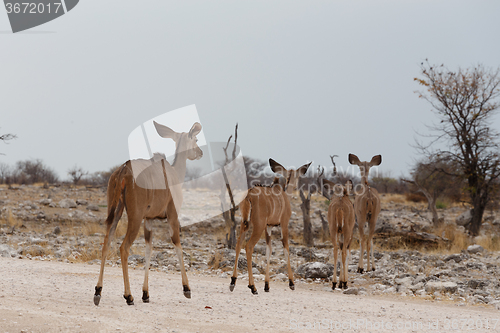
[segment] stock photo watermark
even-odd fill
[[[336,320],[324,319],[313,322],[307,321],[302,321],[295,319],[290,319],[289,330],[306,331],[311,331],[336,330],[341,331],[351,329],[376,331],[399,330],[422,330],[437,331],[446,330],[471,331],[498,330],[500,325],[498,325],[499,319],[475,319],[470,318],[458,319],[438,319],[427,321],[397,320],[372,320],[361,318],[354,320]]]
[[[195,105],[192,105],[168,112],[146,121],[131,132],[128,138],[128,143],[130,162],[135,182],[138,186],[150,190],[163,190],[168,188],[173,197],[175,208],[179,215],[179,221],[182,226],[193,224],[211,218],[231,209],[231,203],[238,205],[244,198],[248,189],[246,174],[242,151],[237,145],[223,142],[208,142],[205,137],[199,115]],[[196,195],[196,190],[203,194],[203,199]],[[182,132],[189,132],[187,137],[183,139]],[[233,152],[227,155],[227,151]]]
[[[4,0],[4,4],[10,23],[13,34],[14,33],[30,29],[48,22],[60,17],[64,15],[70,11],[78,4],[79,0]]]

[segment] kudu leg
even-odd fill
[[[285,258],[287,262],[288,273],[289,281],[289,286],[291,290],[294,290],[295,288],[293,274],[291,267],[289,251],[288,237],[289,237],[288,231],[288,227],[283,227],[283,224],[282,226],[282,242],[284,250]]]
[[[332,243],[334,244],[333,248],[334,262],[334,268],[333,275],[332,279],[333,279],[332,283],[332,287],[333,291],[336,287],[337,285],[337,277],[338,257],[338,244],[336,238],[337,238],[335,234],[335,237],[332,237]],[[339,279],[340,277],[340,271],[339,273]]]
[[[348,274],[347,257],[347,248],[344,243],[341,250],[342,254],[342,265],[340,283],[340,288],[347,289],[347,278]]]
[[[371,237],[369,237],[367,241],[367,271],[371,271],[369,270],[375,271],[374,257],[373,252],[373,236]]]
[[[372,218],[369,222],[369,232],[367,242],[367,270],[370,271],[370,270],[375,271],[374,257],[373,252],[373,239],[375,228],[376,220],[375,216],[372,216]],[[370,265],[371,262],[371,267]]]
[[[105,264],[109,251],[110,243],[114,236],[117,225],[123,211],[123,205],[119,205],[114,214],[111,221],[106,220],[107,224],[106,237],[105,235],[102,251],[101,264],[99,277],[98,282],[95,288],[94,303],[96,306],[100,304],[101,293],[103,285],[103,279]]]
[[[183,291],[185,298],[191,298],[191,291],[189,285],[187,276],[184,264],[182,246],[180,240],[180,225],[178,219],[177,213],[169,215],[168,220],[170,221],[171,233],[171,239],[174,245],[175,250],[179,261],[182,279]]]
[[[141,226],[142,219],[137,217],[129,216],[129,220],[126,234],[123,242],[120,248],[121,260],[124,282],[124,297],[128,305],[134,305],[134,299],[132,295],[131,295],[129,278],[128,273],[128,259],[130,248],[132,244],[136,238]]]
[[[253,250],[259,239],[261,234],[262,234],[262,230],[257,230],[256,226],[254,224],[254,229],[252,235],[247,243],[246,247],[247,265],[248,274],[249,280],[249,284],[248,286],[251,290],[252,294],[256,295],[258,294],[254,281],[252,269],[252,258]]]
[[[150,220],[146,219],[144,222],[144,235],[146,247],[145,254],[145,264],[144,269],[145,271],[143,287],[143,294],[142,298],[143,302],[148,303],[149,301],[148,280],[150,261],[152,250],[152,224]]]
[[[248,222],[246,224],[243,222],[240,227],[240,233],[237,241],[235,253],[235,263],[232,278],[231,276],[230,291],[233,291],[234,289],[237,278],[237,272],[239,255],[240,253],[243,241],[245,238],[246,231],[249,229]]]
[[[358,223],[358,227],[360,240],[360,249],[358,265],[358,273],[363,273],[364,269],[364,253],[366,241],[366,237],[364,233],[364,222],[360,222],[362,223]],[[367,254],[367,259],[368,257],[368,252]],[[360,219],[357,220],[360,221]]]
[[[269,285],[270,279],[269,275],[270,257],[272,253],[271,233],[270,227],[269,226],[266,230],[266,254],[267,264],[265,278],[265,286],[264,290],[265,292],[269,292]]]

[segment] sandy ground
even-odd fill
[[[208,277],[188,273],[193,299],[186,299],[182,293],[180,274],[157,272],[150,273],[150,303],[146,304],[141,302],[143,269],[130,269],[131,286],[135,300],[135,306],[127,306],[122,296],[123,286],[121,267],[106,267],[102,299],[98,307],[93,304],[93,293],[99,270],[97,265],[0,258],[0,332],[242,332],[298,332],[333,331],[364,332],[370,331],[425,332],[500,331],[500,311],[478,306],[471,307],[427,301],[367,296],[344,295],[339,291],[333,292],[322,284],[297,284],[295,291],[291,291],[285,283],[271,282],[271,293],[263,292],[263,281],[257,282],[259,296],[252,296],[244,280],[239,279],[233,294],[229,290],[229,278]]]

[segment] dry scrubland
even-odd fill
[[[110,256],[105,274],[101,308],[112,307],[107,310],[94,310],[92,302],[93,288],[97,282],[106,213],[106,194],[101,188],[42,187],[30,186],[0,187],[0,252],[3,281],[1,286],[0,307],[10,331],[19,331],[25,322],[27,331],[52,331],[36,324],[52,322],[43,315],[57,316],[57,328],[64,331],[127,330],[141,331],[141,326],[126,325],[133,316],[144,315],[142,322],[153,330],[194,331],[252,331],[259,327],[274,331],[287,331],[292,327],[290,320],[304,321],[322,319],[342,320],[331,315],[339,308],[346,306],[345,318],[356,320],[361,316],[391,320],[417,320],[411,309],[432,309],[424,319],[432,319],[433,314],[441,313],[440,320],[500,318],[496,309],[500,308],[500,257],[498,237],[500,233],[500,216],[495,212],[486,212],[481,236],[471,239],[454,222],[468,207],[454,206],[438,211],[444,218],[444,225],[438,230],[432,229],[424,203],[407,202],[403,196],[385,194],[377,227],[378,235],[375,240],[376,271],[363,274],[355,273],[359,254],[357,241],[353,244],[347,291],[331,291],[330,277],[334,268],[331,262],[331,242],[323,240],[318,208],[326,215],[327,204],[324,198],[313,197],[311,212],[316,247],[308,248],[302,245],[302,215],[297,196],[292,199],[293,212],[290,224],[291,240],[291,261],[296,274],[297,288],[293,293],[287,289],[286,267],[278,228],[273,229],[273,254],[271,258],[271,294],[264,293],[265,243],[263,238],[255,248],[253,264],[259,296],[252,296],[246,285],[246,256],[240,256],[240,272],[235,292],[231,295],[228,288],[234,260],[234,251],[224,248],[225,226],[220,216],[182,228],[181,235],[186,267],[193,291],[193,300],[183,299],[178,262],[171,243],[165,236],[165,225],[159,222],[154,225],[154,246],[150,282],[151,305],[139,305],[144,257],[144,241],[141,234],[132,247],[129,263],[132,268],[132,291],[137,300],[136,305],[128,310],[121,295],[123,291],[118,247],[126,229],[126,214],[121,220]],[[58,313],[54,305],[41,305],[46,298],[58,300],[71,303],[75,313]],[[27,295],[23,289],[32,285],[16,282],[18,278],[31,276],[35,279],[49,279]],[[18,314],[23,310],[14,304],[21,301],[38,306],[31,317]],[[102,326],[100,314],[119,310],[124,314]],[[379,304],[377,309],[358,311],[354,303],[367,304]],[[218,200],[214,197],[205,198],[202,192],[186,191],[184,196],[195,196],[202,200]],[[171,306],[176,307],[171,314],[155,317],[150,312],[156,307],[169,314]],[[80,311],[82,319],[66,325],[61,318],[77,318]],[[188,320],[199,309],[199,325]],[[287,300],[287,305],[275,304],[281,297]],[[257,321],[251,311],[263,312]],[[217,324],[224,323],[224,329]]]

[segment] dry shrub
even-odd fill
[[[405,195],[405,199],[408,201],[417,203],[422,202],[427,202],[427,200],[425,196],[423,194],[419,193],[406,193]]]

